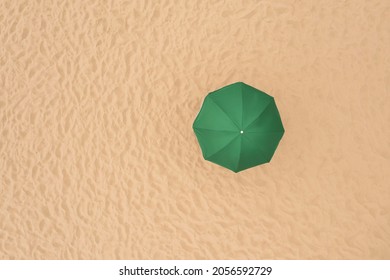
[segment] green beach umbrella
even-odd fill
[[[277,108],[273,97],[242,82],[238,82],[224,87],[208,94],[205,99],[201,108],[193,124],[193,128],[205,159],[236,172],[262,164],[270,161],[284,133],[284,128]]]

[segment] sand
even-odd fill
[[[2,0],[0,7],[0,259],[390,259],[390,1],[42,1]],[[272,162],[237,174],[204,160],[192,129],[192,124],[207,93],[236,81],[243,81],[275,97],[286,131]]]

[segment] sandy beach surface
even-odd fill
[[[133,1],[31,1],[1,0],[0,5],[0,259],[390,259],[390,1]],[[192,129],[192,124],[207,93],[237,81],[245,82],[274,96],[286,131],[271,163],[247,170],[237,174],[204,160]]]

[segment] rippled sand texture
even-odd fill
[[[390,1],[80,1],[28,1],[2,0],[0,7],[0,259],[171,259],[390,259]],[[243,81],[275,96],[285,126],[286,132],[271,163],[236,174],[204,160],[192,129],[192,123],[207,93],[235,81]]]

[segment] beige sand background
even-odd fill
[[[390,1],[80,1],[29,1],[1,0],[0,8],[0,259],[7,259],[280,259],[390,259]],[[206,94],[235,81],[243,81],[274,96],[287,130],[271,163],[236,174],[204,160],[191,127]]]

